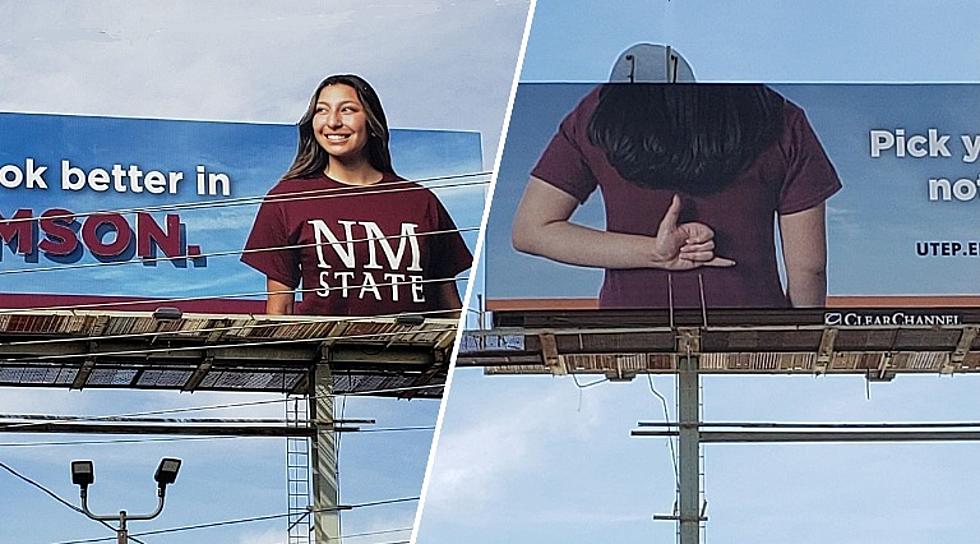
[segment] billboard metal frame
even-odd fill
[[[329,318],[183,314],[164,319],[150,312],[108,312],[69,310],[20,310],[0,312],[0,387],[54,387],[68,389],[104,388],[183,391],[245,391],[302,395],[309,406],[307,421],[290,421],[286,427],[241,427],[240,433],[227,427],[113,424],[93,422],[45,421],[27,424],[0,425],[0,432],[75,432],[145,434],[251,434],[263,436],[310,437],[313,505],[305,511],[313,518],[316,542],[340,542],[338,467],[335,433],[353,430],[334,417],[334,396],[345,394],[416,398],[441,398],[448,370],[450,350],[456,335],[457,320],[421,316]],[[290,496],[290,542],[300,542],[293,535],[305,516],[296,509]]]
[[[980,372],[980,313],[975,309],[945,310],[866,310],[871,317],[909,311],[911,315],[948,318],[956,324],[839,326],[829,325],[826,310],[653,311],[617,312],[589,311],[548,311],[495,313],[492,329],[465,332],[457,361],[459,367],[484,367],[486,375],[603,374],[611,381],[629,381],[641,374],[676,374],[678,422],[640,423],[631,436],[677,438],[678,476],[674,514],[654,516],[654,520],[677,522],[679,544],[699,544],[702,525],[707,519],[700,481],[702,469],[701,445],[712,443],[746,443],[932,441],[980,441],[980,423],[878,424],[813,424],[709,423],[701,420],[701,375],[813,375],[836,374],[862,375],[870,381],[887,381],[899,374],[944,375]]]

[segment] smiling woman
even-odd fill
[[[313,94],[308,109],[300,121],[298,151],[292,165],[266,197],[258,213],[241,260],[267,276],[268,314],[370,315],[459,309],[461,305],[454,277],[470,266],[472,257],[449,214],[431,191],[394,173],[388,145],[389,130],[379,97],[366,80],[354,75],[334,75],[323,80]],[[296,290],[303,293],[301,302],[296,305]]]

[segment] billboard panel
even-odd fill
[[[798,84],[775,85],[593,84],[526,83],[519,86],[488,224],[486,255],[486,290],[489,310],[677,308],[904,307],[980,306],[980,230],[976,222],[980,190],[980,86],[965,84],[904,85]],[[519,213],[518,207],[527,188],[529,193]],[[685,261],[686,251],[700,254]]]
[[[265,277],[239,260],[262,200],[289,166],[296,152],[296,127],[290,125],[4,113],[0,115],[0,308],[78,307],[152,310],[154,305],[128,305],[125,301],[151,299],[191,311],[215,313],[263,313],[266,287]],[[483,167],[480,134],[471,132],[394,129],[390,137],[395,170],[404,178],[423,181],[441,200],[460,228],[475,226],[483,209],[483,188],[478,178],[457,175],[478,173]],[[476,232],[464,232],[468,244],[472,248]]]

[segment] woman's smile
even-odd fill
[[[336,84],[324,87],[317,98],[315,114],[312,121],[314,135],[319,145],[332,157],[339,159],[355,159],[363,156],[369,139],[369,131],[366,112],[354,88],[344,84]]]

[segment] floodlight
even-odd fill
[[[175,458],[162,458],[154,476],[155,480],[161,489],[165,488],[166,486],[175,482],[182,460]]]
[[[416,314],[402,314],[397,316],[396,316],[394,320],[396,324],[400,325],[411,326],[419,326],[425,323],[425,316]]]
[[[179,308],[171,307],[157,307],[152,314],[155,319],[162,321],[176,321],[182,318],[182,312]]]
[[[73,484],[80,486],[83,490],[94,483],[94,463],[90,460],[71,461],[71,472]]]

